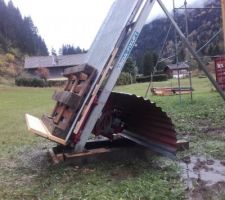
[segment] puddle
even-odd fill
[[[182,171],[182,176],[183,178],[186,182],[189,189],[193,188],[193,184],[197,182],[198,183],[204,183],[205,186],[209,187],[221,182],[225,182],[225,163],[222,161],[211,159],[207,159],[203,157],[185,157],[181,163]]]

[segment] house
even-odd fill
[[[85,54],[64,55],[56,56],[48,56],[30,57],[26,57],[25,60],[24,69],[30,74],[36,76],[36,72],[38,68],[47,68],[49,71],[49,78],[53,79],[56,78],[61,78],[63,75],[64,70],[69,67],[77,66],[85,63],[86,61],[87,54],[83,53]]]
[[[181,62],[177,64],[169,64],[165,67],[164,72],[169,76],[174,78],[178,78],[178,74],[179,74],[180,78],[184,78],[189,76],[190,67],[187,63],[183,62]]]

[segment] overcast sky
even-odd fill
[[[19,8],[23,16],[31,16],[35,25],[36,25],[38,29],[40,34],[44,39],[50,51],[54,47],[57,51],[64,44],[71,44],[83,48],[88,49],[92,42],[100,26],[112,4],[114,0],[12,0],[15,6]],[[151,20],[157,16],[162,14],[161,10],[157,3],[156,3],[151,14],[149,18]],[[170,11],[172,8],[172,0],[163,0]],[[184,0],[176,0],[176,6],[180,6],[184,4]],[[197,0],[188,0],[188,4],[195,2]]]

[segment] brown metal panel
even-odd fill
[[[225,57],[223,56],[215,58],[215,66],[216,78],[217,82],[222,89],[225,90]]]

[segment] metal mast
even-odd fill
[[[175,55],[177,68],[178,70],[177,69],[178,74],[178,78],[179,94],[179,98],[181,104],[181,87],[180,76],[180,72],[178,68],[179,67],[179,63],[178,50],[178,44],[177,33],[176,29],[174,29],[175,49]],[[175,0],[173,0],[173,7],[174,19],[176,22],[176,11],[175,4]]]
[[[189,42],[189,38],[187,37],[189,37],[189,33],[188,20],[188,15],[187,4],[187,0],[185,0],[184,4],[185,10],[185,18],[186,32],[186,38]],[[191,102],[193,99],[192,84],[192,74],[190,68],[189,70],[189,76],[190,88]]]
[[[224,54],[225,52],[225,0],[221,0],[222,14],[223,25],[223,29],[224,43]]]

